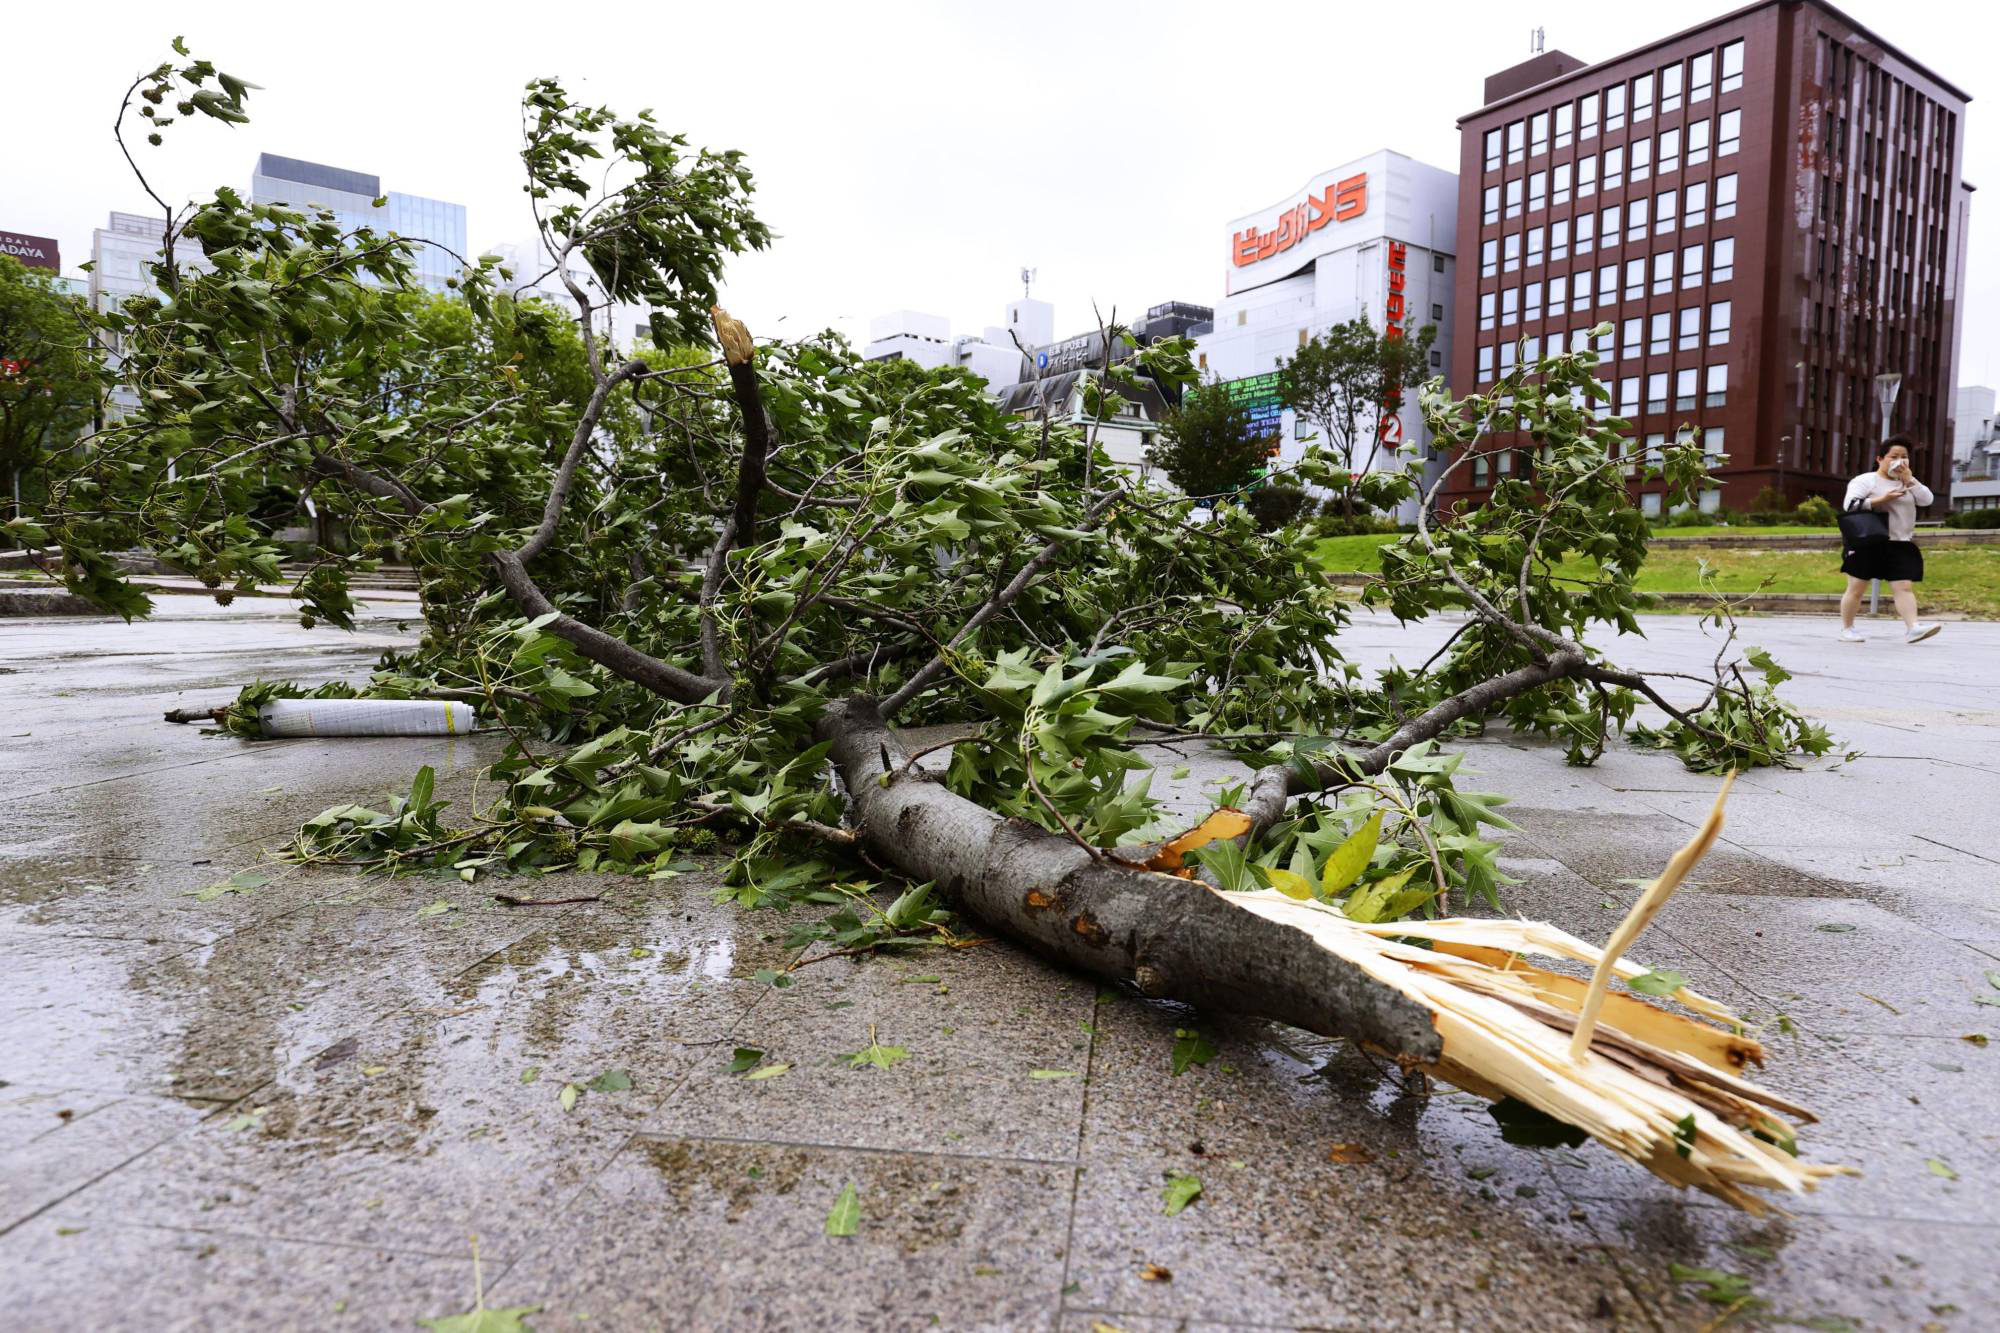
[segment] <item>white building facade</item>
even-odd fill
[[[252,172],[252,202],[296,208],[323,207],[331,210],[345,229],[364,227],[427,243],[417,247],[414,258],[419,282],[431,291],[444,292],[465,266],[467,217],[464,205],[392,191],[383,192],[379,176],[263,153]]]
[[[1338,324],[1362,317],[1376,328],[1414,337],[1426,325],[1437,329],[1429,363],[1436,374],[1444,375],[1451,341],[1458,183],[1456,175],[1386,149],[1316,175],[1282,200],[1230,223],[1224,297],[1215,309],[1214,330],[1197,339],[1198,364],[1206,381],[1224,383],[1251,407],[1254,422],[1280,437],[1280,458],[1298,458],[1313,432],[1277,403],[1277,371],[1305,342]],[[1396,448],[1410,448],[1427,458],[1429,438],[1413,391],[1398,414],[1378,423],[1384,446],[1374,461],[1375,469],[1398,466]]]

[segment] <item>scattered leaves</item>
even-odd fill
[[[737,1047],[734,1052],[727,1071],[732,1074],[746,1073],[763,1060],[764,1052],[757,1048]]]
[[[1172,1217],[1182,1212],[1201,1195],[1203,1187],[1200,1179],[1195,1175],[1175,1171],[1169,1173],[1167,1184],[1162,1191],[1164,1215]]]
[[[419,909],[416,914],[420,918],[434,917],[458,910],[456,905],[444,899],[439,899]]]
[[[881,1045],[876,1039],[876,1028],[871,1024],[869,1030],[870,1044],[857,1052],[849,1053],[845,1056],[851,1067],[857,1068],[870,1066],[884,1070],[888,1070],[901,1061],[909,1058],[910,1053],[905,1047]]]
[[[1714,1304],[1741,1307],[1756,1300],[1751,1282],[1742,1276],[1711,1268],[1688,1266],[1675,1263],[1669,1265],[1669,1276],[1677,1283],[1698,1284],[1705,1289],[1696,1294],[1703,1300]]]
[[[1181,1076],[1190,1066],[1207,1064],[1218,1051],[1196,1029],[1176,1029],[1171,1055],[1172,1075]]]
[[[631,1090],[634,1085],[628,1071],[607,1070],[585,1086],[590,1091],[604,1093],[626,1091]]]
[[[860,1217],[860,1208],[857,1188],[851,1182],[846,1184],[836,1199],[825,1220],[824,1230],[828,1237],[848,1237],[856,1234]]]

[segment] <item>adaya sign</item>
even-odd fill
[[[1308,193],[1302,201],[1281,211],[1268,231],[1254,226],[1233,234],[1232,262],[1239,269],[1282,254],[1331,222],[1343,222],[1363,214],[1367,207],[1367,174],[1363,172],[1327,184],[1321,194]]]
[[[29,267],[60,273],[59,245],[55,239],[16,233],[0,230],[0,252]]]

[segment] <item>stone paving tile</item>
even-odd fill
[[[856,962],[838,959],[802,967],[731,1030],[730,1042],[706,1055],[648,1128],[661,1134],[772,1139],[816,1144],[1066,1161],[1075,1155],[1095,988],[1088,980],[1043,965],[1002,943],[969,950],[930,949],[899,958]],[[729,1055],[736,1046],[763,1050],[767,1061],[788,1063],[788,1074],[754,1082],[728,1072]],[[910,1055],[889,1069],[852,1066],[846,1055],[869,1046],[871,1026],[878,1044],[904,1047]],[[1033,1077],[1036,1070],[1059,1071],[1077,1077]]]
[[[189,1103],[166,1098],[127,1097],[107,1100],[90,1095],[33,1094],[47,1128],[42,1134],[0,1151],[0,1233],[187,1129],[213,1110],[213,1105]],[[0,1092],[11,1103],[29,1094],[17,1085]]]
[[[28,861],[0,859],[0,925],[53,934],[210,944],[241,929],[305,907],[336,904],[373,891],[373,884],[244,855],[219,862],[210,858],[159,863],[99,856],[49,857]],[[242,870],[255,870],[271,881],[255,890],[200,899],[194,895]]]
[[[443,1258],[382,1250],[129,1224],[103,1219],[69,1226],[44,1217],[0,1236],[0,1272],[6,1273],[7,1327],[15,1333],[68,1333],[81,1329],[187,1333],[219,1329],[369,1330],[413,1327],[416,1318],[459,1313],[472,1307],[474,1285],[471,1258]]]
[[[527,1254],[488,1290],[492,1304],[541,1304],[537,1330],[654,1328],[793,1329],[803,1327],[1030,1329],[1051,1327],[1060,1293],[1072,1167],[939,1156],[644,1136],[633,1142]],[[836,1238],[824,1234],[828,1211],[850,1183],[861,1208],[856,1235]]]

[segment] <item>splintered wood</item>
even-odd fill
[[[1428,1008],[1443,1042],[1443,1057],[1425,1071],[1490,1100],[1513,1098],[1578,1129],[1677,1185],[1696,1187],[1755,1214],[1767,1206],[1750,1188],[1805,1193],[1826,1177],[1853,1173],[1852,1168],[1803,1162],[1797,1157],[1795,1127],[1814,1122],[1811,1112],[1748,1081],[1742,1071],[1763,1061],[1763,1050],[1728,1008],[1683,986],[1672,997],[1699,1018],[1670,1011],[1634,994],[1609,990],[1610,979],[1645,976],[1646,969],[1623,959],[1624,952],[1716,838],[1729,785],[1726,781],[1707,822],[1646,891],[1603,951],[1548,924],[1517,920],[1454,919],[1366,924],[1347,919],[1335,905],[1291,898],[1273,890],[1222,895],[1244,909],[1305,932],[1314,942]],[[1597,968],[1592,983],[1529,965],[1528,956],[1565,959]]]

